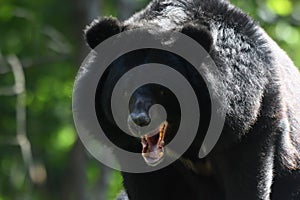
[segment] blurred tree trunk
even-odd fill
[[[90,199],[92,200],[94,199],[97,200],[106,200],[107,193],[109,182],[109,178],[112,172],[112,169],[108,167],[104,166],[106,165],[99,164],[99,167],[101,167],[101,171],[100,176],[97,183],[94,188],[94,193],[93,191],[94,196]]]
[[[118,18],[121,20],[124,20],[131,16],[135,10],[136,10],[138,6],[137,5],[137,1],[131,0],[118,0],[117,7]]]
[[[75,199],[78,200],[86,200],[89,195],[86,194],[87,189],[86,187],[87,183],[86,174],[86,167],[88,159],[83,145],[79,138],[78,138],[72,149],[70,153],[66,175],[63,179],[64,181],[62,191],[62,199],[67,200]],[[79,68],[80,65],[84,58],[88,54],[89,50],[84,41],[83,32],[84,28],[95,18],[100,14],[99,10],[101,1],[99,0],[88,0],[90,1],[82,0],[74,0],[72,2],[74,13],[73,17],[74,21],[72,21],[74,30],[74,38],[78,45],[74,56],[77,60],[74,61],[75,67]]]
[[[87,158],[83,148],[83,146],[80,140],[77,140],[73,147],[71,151],[67,169],[66,174],[63,178],[64,182],[63,185],[62,198],[60,199],[69,200],[74,200],[72,199],[81,200],[85,200],[85,193],[86,177],[85,175]]]
[[[98,180],[92,190],[93,191],[89,191],[86,186],[87,185],[86,174],[86,167],[88,160],[88,158],[84,148],[80,140],[78,138],[72,150],[71,149],[66,176],[62,179],[64,179],[62,195],[62,199],[67,200],[75,199],[78,200],[84,200],[88,199],[97,200],[106,200],[106,193],[108,188],[109,178],[112,171],[111,169],[99,163],[99,167],[101,172]],[[103,2],[103,0],[75,0],[73,5],[74,13],[74,27],[75,39],[78,43],[77,50],[75,58],[78,59],[74,62],[78,68],[89,51],[87,46],[84,41],[83,35],[83,31],[87,24],[88,24],[94,19],[101,15],[100,9]],[[129,17],[133,12],[136,8],[136,2],[131,0],[120,0],[117,4],[118,13],[118,17],[123,20]]]

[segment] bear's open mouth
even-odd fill
[[[155,133],[150,136],[149,135],[145,135],[141,137],[142,147],[143,145],[142,154],[142,155],[146,163],[150,166],[155,166],[159,164],[162,160],[164,156],[164,140],[166,131],[168,124],[165,120],[158,128],[157,128]]]

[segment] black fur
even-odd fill
[[[182,28],[181,32],[186,35],[190,37],[196,41],[200,44],[201,44],[204,49],[208,52],[210,52],[213,40],[212,36],[211,35],[208,30],[204,27],[200,25],[196,25],[188,24]]]
[[[160,30],[180,31],[196,40],[207,50],[221,73],[218,77],[211,73],[211,81],[215,84],[214,92],[224,94],[228,100],[224,106],[227,110],[225,125],[220,139],[213,151],[203,160],[197,159],[199,148],[205,132],[200,130],[195,141],[183,157],[171,165],[159,171],[142,174],[123,173],[124,183],[129,199],[133,200],[194,199],[203,199],[252,200],[256,199],[269,200],[300,200],[300,77],[299,72],[287,55],[250,17],[226,1],[216,0],[153,0],[145,9],[135,14],[127,20],[121,23],[114,19],[108,18],[94,22],[86,31],[87,43],[93,48],[107,38],[124,30],[141,27],[148,27]],[[161,57],[150,50],[139,51],[135,56],[128,55],[113,63],[103,79],[104,83],[98,87],[98,95],[96,95],[97,111],[105,121],[105,126],[111,133],[110,139],[114,141],[124,148],[133,151],[140,151],[140,143],[132,138],[126,138],[111,120],[111,113],[107,112],[109,93],[113,84],[124,71],[123,66],[142,64],[147,60]],[[186,63],[178,58],[173,59],[173,55],[169,54],[165,58],[166,65],[176,60],[179,70],[188,77],[198,92],[203,90],[203,82],[196,77]],[[146,91],[136,98],[151,98],[155,100],[163,98],[150,92],[150,97]],[[200,104],[204,107],[210,103],[203,96]],[[209,116],[209,112],[204,110],[204,116]],[[170,98],[170,107],[174,106]],[[203,125],[208,125],[204,118]]]
[[[119,21],[117,19],[113,18],[109,17],[111,18],[106,18],[98,19],[94,21],[88,26],[86,27],[85,32],[85,37],[86,41],[91,48],[95,48],[95,47],[106,39],[112,36],[113,35],[120,33],[122,30],[122,28]]]

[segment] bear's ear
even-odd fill
[[[87,26],[84,32],[85,34],[85,39],[89,46],[94,49],[96,46],[108,38],[112,36],[121,32],[122,31],[122,27],[120,22],[116,19],[111,17],[106,17],[108,18],[103,18],[94,20],[89,26]]]
[[[186,35],[190,37],[196,41],[208,52],[210,52],[213,43],[213,39],[211,34],[209,30],[205,27],[201,25],[187,24],[182,28],[181,32]]]

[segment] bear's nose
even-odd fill
[[[130,114],[131,118],[136,125],[137,123],[137,125],[142,127],[145,126],[149,125],[151,121],[151,120],[147,113],[145,112],[141,112],[137,113],[132,113]]]

